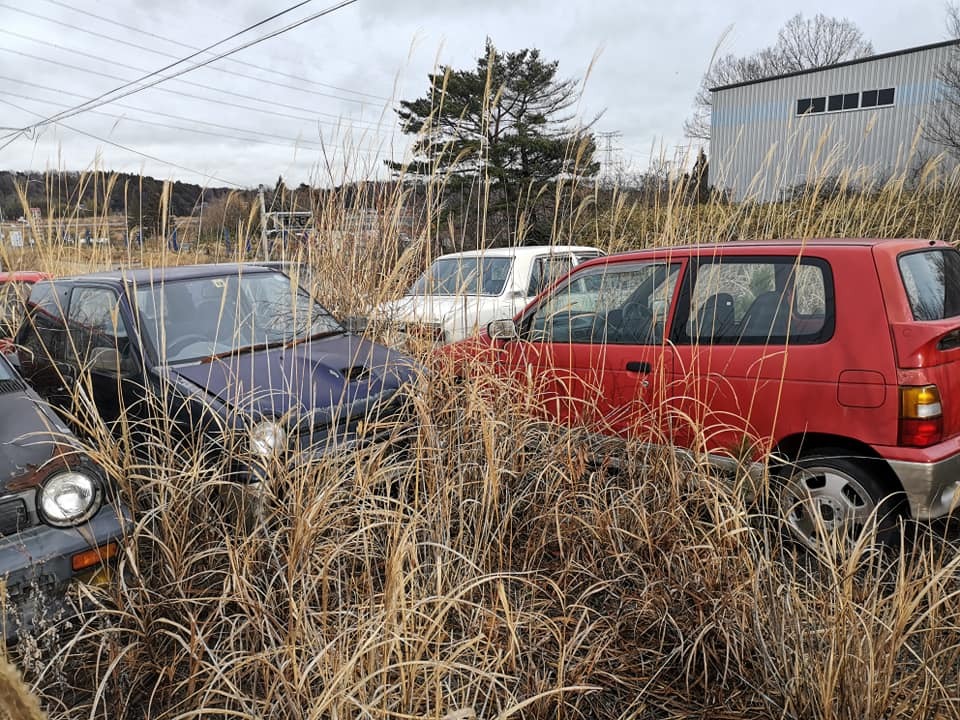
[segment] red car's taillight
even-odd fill
[[[926,447],[941,441],[943,436],[943,422],[941,401],[939,391],[935,385],[924,386],[900,386],[900,402],[898,444],[902,446],[919,447]]]

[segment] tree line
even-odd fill
[[[114,215],[127,215],[131,225],[156,226],[163,211],[172,216],[186,216],[194,214],[202,203],[212,201],[231,192],[230,188],[202,186],[178,181],[169,182],[165,197],[165,181],[153,177],[105,171],[83,172],[22,172],[0,171],[0,210],[6,220],[14,220],[28,212],[30,208],[38,208],[43,217],[80,217]]]

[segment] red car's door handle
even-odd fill
[[[626,369],[628,372],[641,373],[650,373],[652,368],[649,362],[643,361],[628,361],[626,364]]]

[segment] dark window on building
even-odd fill
[[[827,111],[833,112],[892,105],[895,101],[895,87],[876,90],[866,90],[861,93],[846,93],[820,97],[800,99],[797,102],[797,114],[821,113]]]

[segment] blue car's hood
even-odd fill
[[[204,390],[229,407],[253,418],[286,416],[295,421],[306,420],[315,423],[355,416],[393,396],[403,383],[413,380],[417,367],[412,358],[352,335],[338,335],[312,340],[291,346],[239,353],[207,362],[171,367],[170,371]]]

